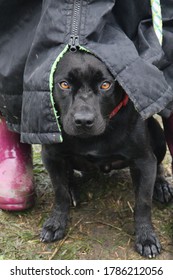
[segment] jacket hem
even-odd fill
[[[61,133],[21,133],[21,135],[20,139],[22,143],[35,144],[53,144],[62,143],[62,138]]]

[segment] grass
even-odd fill
[[[63,259],[63,260],[76,259],[144,259],[134,251],[134,235],[133,214],[134,198],[132,185],[128,169],[117,171],[111,176],[105,176],[98,174],[93,174],[92,178],[86,177],[82,179],[78,177],[77,184],[81,191],[81,202],[79,206],[75,208],[71,207],[71,215],[66,237],[61,241],[50,244],[41,243],[39,238],[42,225],[44,221],[49,215],[53,201],[53,193],[48,175],[45,170],[41,162],[40,155],[40,146],[34,145],[34,172],[37,197],[35,207],[29,210],[21,212],[12,212],[0,211],[0,259],[21,259],[32,260]],[[173,215],[173,205],[164,206],[157,204],[153,204],[153,223],[163,247],[161,255],[156,259],[173,259]],[[169,166],[170,162],[169,156],[167,156],[164,163],[166,170],[166,174],[171,182]]]

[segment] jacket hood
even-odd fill
[[[162,50],[152,27],[152,21],[150,3],[149,1],[132,1],[132,8],[134,14],[138,15],[140,9],[140,16],[142,19],[139,24],[137,17],[133,25],[138,24],[138,29],[131,30],[130,34],[126,34],[124,27],[131,22],[131,14],[126,14],[125,9],[128,1],[118,1],[114,0],[104,1],[85,0],[65,1],[67,2],[51,0],[44,1],[42,15],[36,33],[25,71],[24,82],[24,93],[22,123],[22,140],[25,141],[25,132],[30,139],[30,142],[62,142],[60,127],[53,107],[52,93],[50,99],[50,93],[52,89],[50,84],[56,64],[64,51],[74,51],[75,48],[82,47],[96,56],[105,63],[107,67],[132,100],[136,109],[144,119],[164,109],[165,105],[172,101],[172,90],[168,85],[163,73],[159,68],[164,67],[167,63]],[[123,10],[126,18],[126,24],[119,16],[120,11],[123,18]],[[32,108],[38,103],[37,111],[33,114]],[[48,131],[50,131],[50,135],[48,137]],[[127,36],[130,35],[133,40]]]

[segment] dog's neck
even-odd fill
[[[109,117],[110,119],[114,117],[119,111],[121,108],[126,106],[128,102],[129,98],[127,94],[125,92],[125,95],[123,99],[113,110],[110,114]]]

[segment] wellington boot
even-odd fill
[[[17,133],[9,131],[6,125],[5,119],[0,115],[0,209],[16,211],[19,210],[23,210],[33,206],[34,202],[34,194],[33,173],[32,158],[31,145],[27,144],[20,143],[20,135]]]

